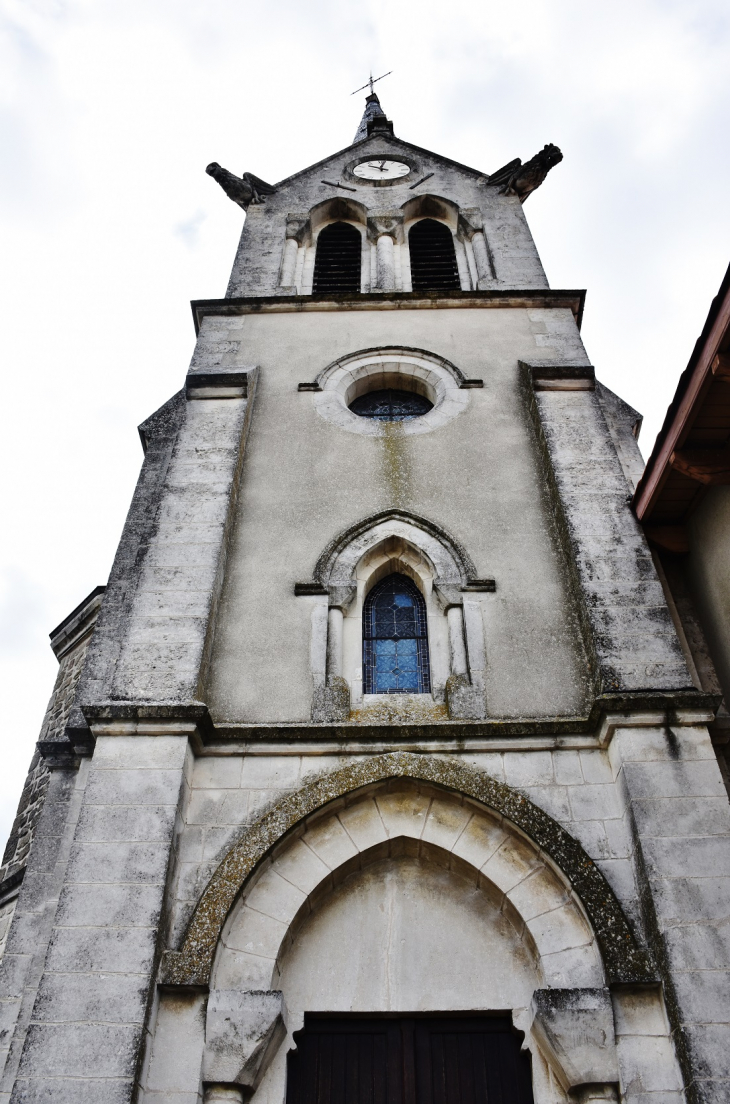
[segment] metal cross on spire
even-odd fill
[[[373,78],[371,73],[368,82],[353,92],[352,95],[357,94],[357,92],[361,91],[368,87],[369,87],[371,96],[373,93],[373,85],[378,81],[391,74],[394,71],[390,71],[377,78]]]

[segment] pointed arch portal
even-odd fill
[[[579,901],[595,935],[608,982],[646,983],[656,980],[652,965],[638,943],[610,886],[580,844],[555,821],[523,795],[478,770],[451,759],[401,752],[369,757],[323,775],[305,787],[282,798],[247,831],[222,860],[194,910],[180,950],[166,952],[163,964],[163,982],[168,985],[207,986],[223,927],[249,877],[293,828],[337,799],[386,780],[401,778],[424,782],[484,805],[486,814],[497,814],[511,830],[527,839],[549,868],[559,873]]]

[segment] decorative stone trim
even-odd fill
[[[613,1086],[619,1082],[619,1070],[614,1027],[614,1014],[610,994],[607,989],[576,988],[572,989],[551,988],[534,991],[531,1010],[533,1017],[532,1029],[544,1053],[549,1056],[552,1067],[560,1072],[560,1078],[567,1090],[572,1091],[589,1086],[602,1089],[587,1100],[617,1100]]]
[[[469,405],[470,397],[467,389],[462,389],[463,374],[443,358],[429,352],[403,347],[387,347],[356,352],[330,365],[319,374],[316,381],[321,391],[313,393],[313,404],[319,416],[347,431],[367,436],[381,437],[394,432],[399,436],[421,435],[447,424]],[[354,399],[367,392],[391,387],[415,392],[429,399],[434,407],[427,414],[395,424],[357,416],[348,407]]]
[[[343,552],[347,549],[352,549],[348,558],[349,572],[343,576],[339,571],[336,576],[350,582],[350,573],[355,564],[367,547],[374,542],[374,531],[383,523],[398,523],[421,530],[423,536],[419,543],[430,556],[440,579],[464,586],[478,582],[476,567],[465,549],[436,524],[409,512],[388,510],[371,516],[347,529],[327,545],[318,560],[313,573],[314,581],[326,586],[331,584],[336,566],[341,566]],[[439,548],[444,550],[439,556]]]
[[[536,391],[548,391],[595,390],[595,371],[593,367],[588,365],[546,364],[533,364],[528,365],[531,375],[533,386]]]
[[[570,310],[580,328],[586,291],[566,291],[543,288],[515,290],[488,289],[393,292],[386,297],[376,292],[355,292],[330,298],[299,294],[235,297],[220,299],[191,301],[191,305],[197,337],[205,317],[236,317],[253,313],[297,313],[308,312],[399,309],[453,309],[455,304],[465,309],[513,309],[556,308]]]
[[[443,786],[475,799],[505,817],[533,841],[570,882],[593,927],[602,954],[608,983],[655,981],[654,969],[643,949],[638,944],[618,902],[606,880],[579,843],[554,820],[520,793],[475,769],[452,759],[398,752],[357,761],[341,769],[323,774],[310,784],[282,798],[249,829],[222,860],[194,910],[180,951],[167,951],[163,959],[162,982],[169,985],[207,986],[222,926],[246,879],[282,836],[302,820],[330,802],[364,786],[395,777],[406,777]]]
[[[196,368],[189,371],[186,380],[186,396],[188,400],[195,399],[248,398],[248,372],[253,370],[224,369],[206,370]]]

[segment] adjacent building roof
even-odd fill
[[[709,485],[730,482],[730,270],[729,266],[688,364],[681,376],[663,425],[634,496],[633,505],[638,518],[647,528],[647,535],[655,543],[672,551],[680,552],[688,550],[685,522]]]

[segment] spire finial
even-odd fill
[[[379,117],[382,124],[389,128],[392,134],[392,124],[388,122],[380,104],[378,96],[373,89],[373,85],[378,81],[389,75],[391,71],[377,78],[373,78],[371,72],[368,82],[355,91],[352,95],[369,88],[369,94],[366,98],[365,110],[352,144],[368,137],[369,131],[374,124],[374,120]]]
[[[373,95],[373,85],[380,80],[389,75],[393,72],[391,70],[377,78],[372,78],[372,72],[371,70],[368,82],[350,94],[352,95],[357,94],[357,92],[361,91],[368,87],[370,88],[370,94]]]

